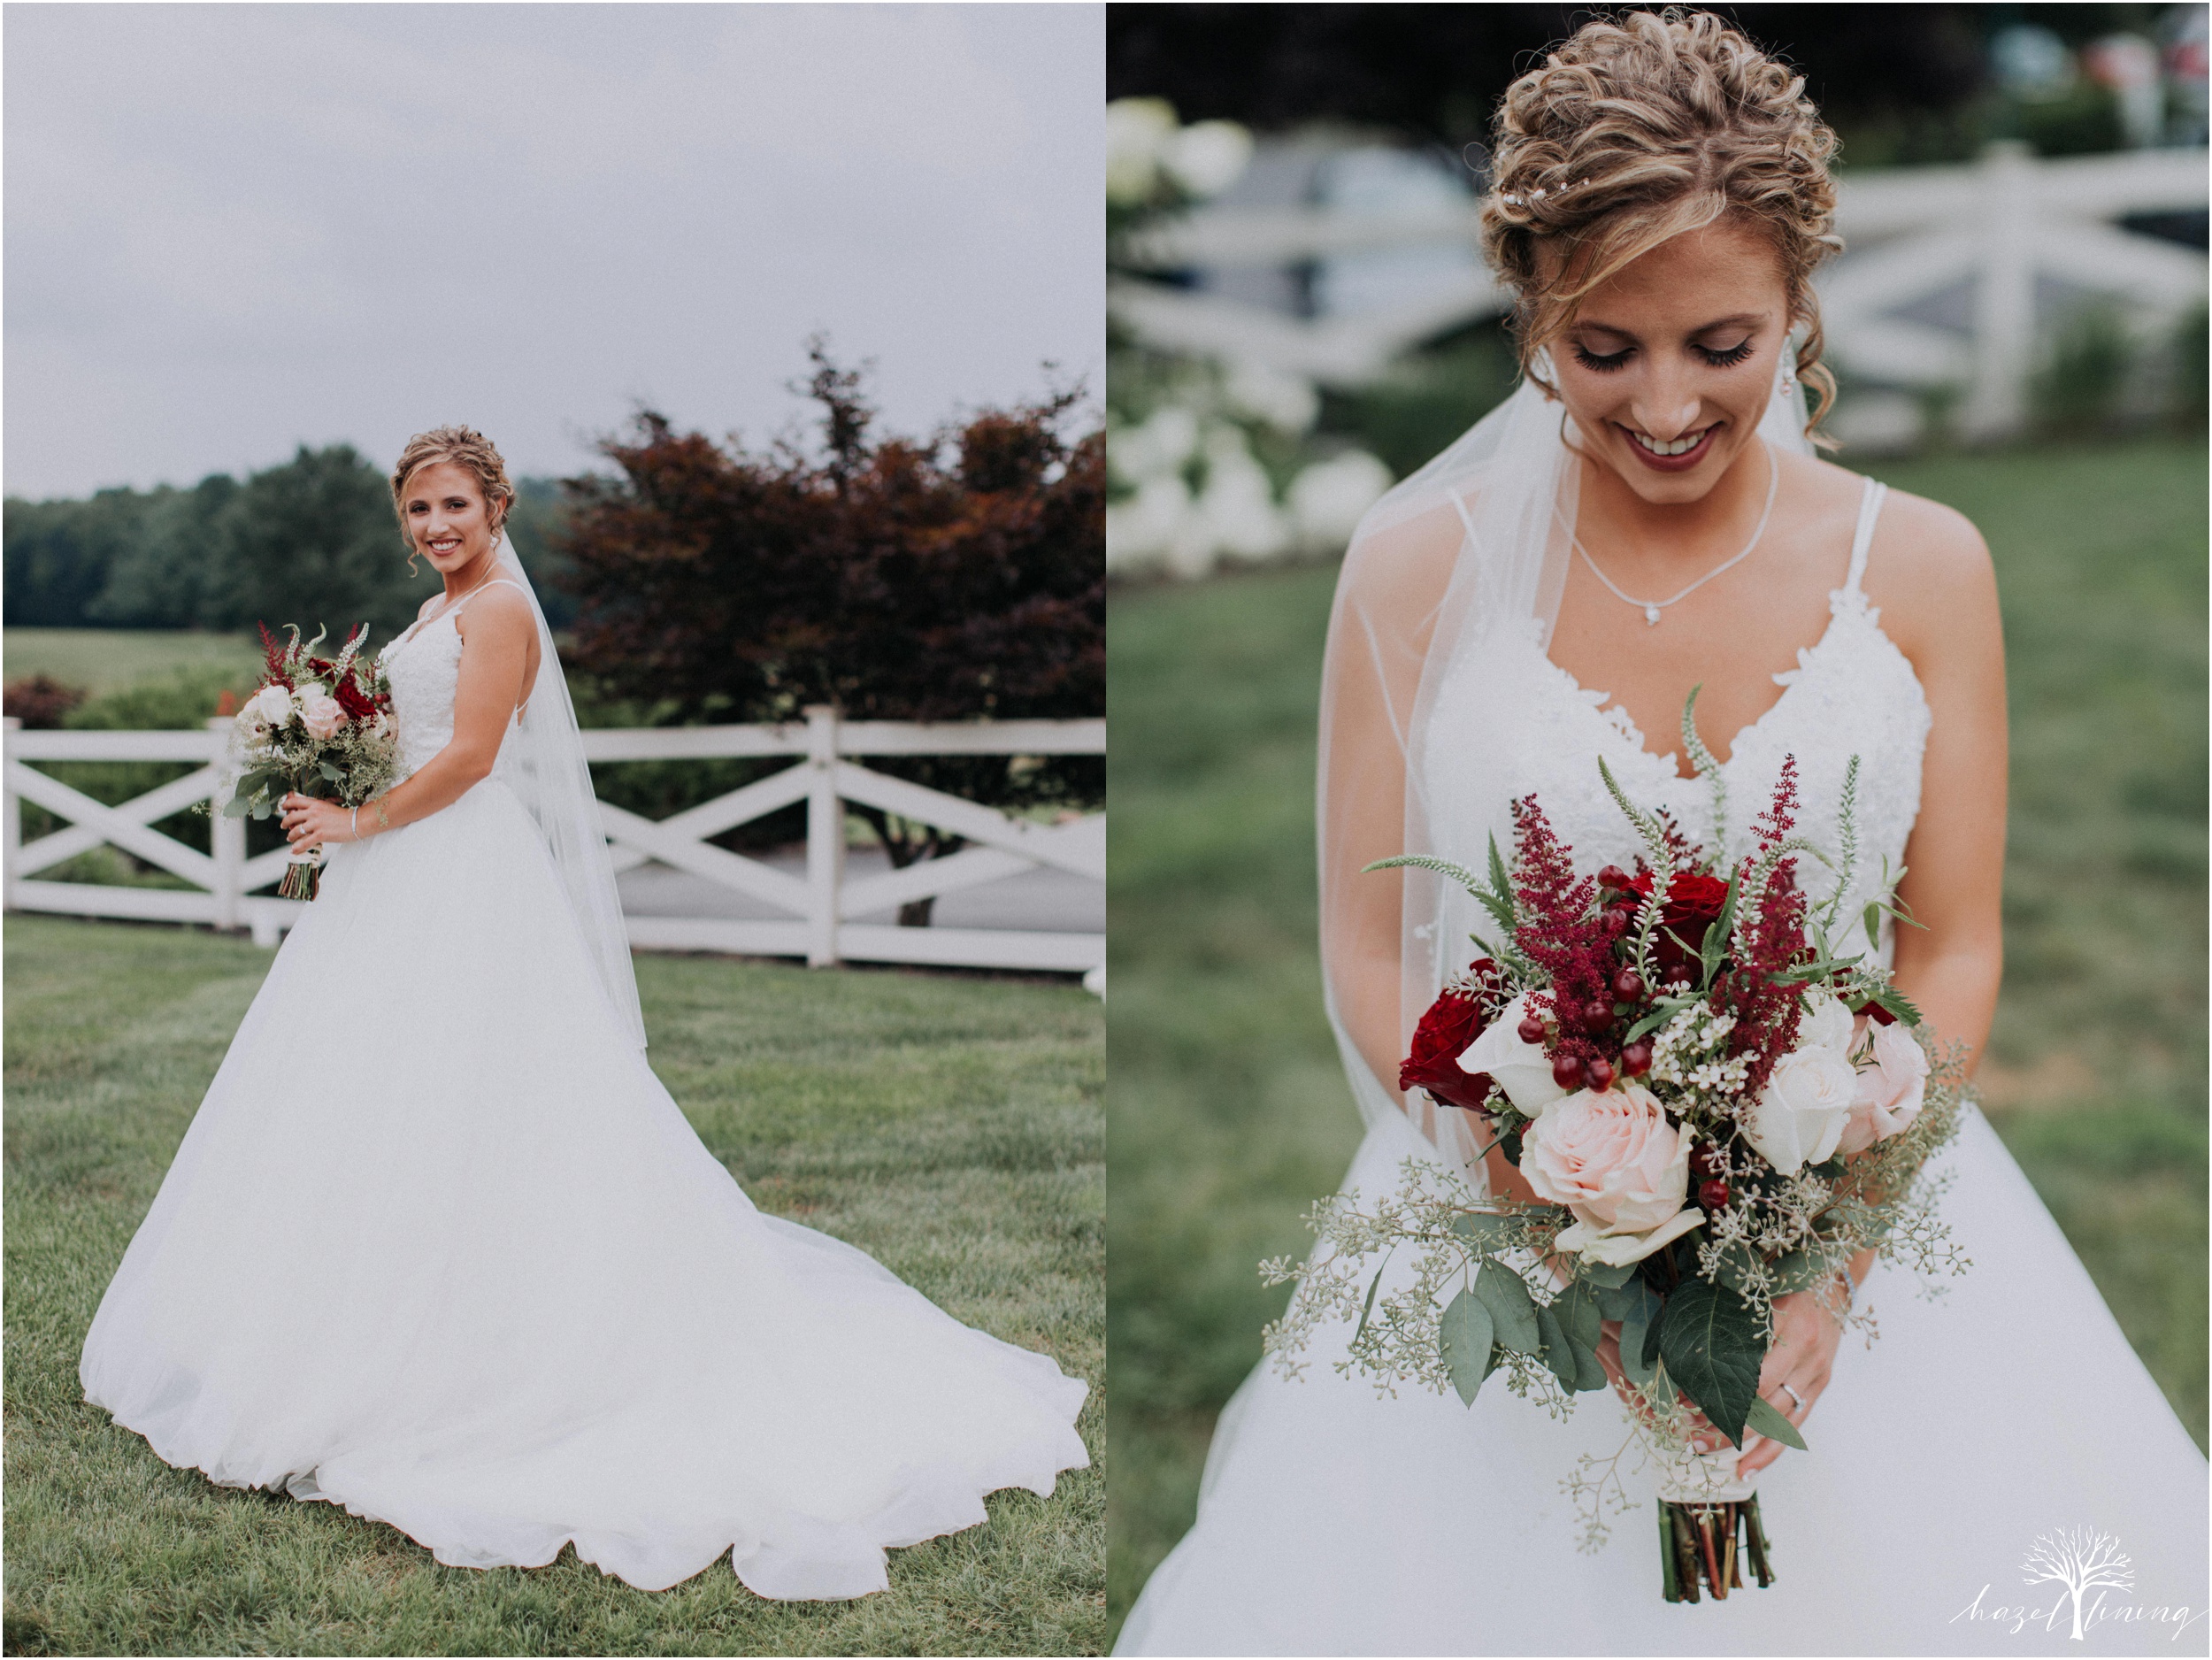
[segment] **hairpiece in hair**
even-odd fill
[[[1581,187],[1586,181],[1574,180],[1548,191],[1541,187],[1532,188],[1525,196],[1509,192],[1498,192],[1496,200],[1514,207],[1525,207],[1550,196],[1563,196]]]

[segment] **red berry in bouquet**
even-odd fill
[[[1708,1180],[1700,1185],[1697,1191],[1697,1203],[1701,1208],[1709,1212],[1725,1209],[1731,1199],[1731,1191],[1726,1182],[1717,1180]]]

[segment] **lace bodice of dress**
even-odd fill
[[[1623,708],[1606,708],[1608,692],[1585,688],[1544,654],[1534,621],[1497,628],[1485,647],[1464,652],[1441,683],[1425,734],[1430,822],[1439,854],[1479,871],[1491,834],[1510,858],[1510,801],[1532,792],[1582,871],[1633,861],[1642,844],[1605,789],[1596,765],[1600,756],[1639,806],[1670,811],[1693,840],[1715,851],[1714,794],[1705,780],[1680,778],[1676,745],[1654,755]],[[1727,796],[1722,847],[1732,862],[1749,847],[1749,821],[1769,803],[1786,756],[1796,757],[1801,803],[1796,831],[1833,861],[1840,858],[1839,806],[1847,765],[1858,757],[1856,873],[1842,914],[1855,920],[1837,946],[1845,954],[1863,949],[1858,917],[1881,884],[1884,864],[1894,873],[1916,817],[1930,712],[1913,666],[1884,632],[1859,583],[1882,491],[1870,481],[1845,585],[1831,593],[1831,621],[1819,641],[1799,653],[1799,667],[1773,676],[1784,688],[1779,701],[1734,738],[1721,772]],[[1484,918],[1457,915],[1455,900],[1440,943],[1448,957]],[[1801,860],[1800,884],[1816,899],[1832,892],[1832,874],[1811,860]],[[1878,946],[1886,958],[1892,926],[1885,921]]]
[[[455,623],[455,608],[411,626],[387,646],[380,660],[389,680],[399,746],[399,780],[411,775],[452,742],[454,734],[455,701],[464,642]],[[503,744],[500,759],[503,765],[507,752]]]

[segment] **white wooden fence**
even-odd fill
[[[2208,202],[2207,154],[2197,149],[2036,159],[2017,144],[1996,144],[1976,164],[1847,173],[1839,186],[1836,225],[1850,249],[1818,278],[1827,341],[1839,364],[1873,380],[1962,388],[1967,431],[1993,436],[2020,424],[2034,363],[2038,279],[2113,297],[2147,330],[2165,326],[2206,294],[2205,255],[2118,227],[2125,215],[2203,209]],[[1305,319],[1206,292],[1122,277],[1109,288],[1112,311],[1138,336],[1164,349],[1263,367],[1325,386],[1356,388],[1380,377],[1398,357],[1423,342],[1505,309],[1509,297],[1477,260],[1461,274],[1382,309]],[[1163,270],[1276,267],[1396,248],[1476,243],[1480,204],[1472,196],[1380,211],[1323,206],[1206,206],[1148,230],[1128,250],[1132,263]],[[1931,326],[1909,313],[1960,285],[1971,285],[1967,334]]]
[[[1044,720],[941,724],[841,721],[830,709],[811,709],[803,724],[586,731],[585,753],[595,763],[789,756],[796,764],[659,822],[602,802],[601,811],[618,872],[654,860],[763,902],[788,917],[764,919],[630,916],[631,941],[638,948],[796,957],[820,966],[847,959],[1079,972],[1099,982],[1105,960],[1104,934],[861,925],[850,919],[1042,867],[1105,880],[1104,813],[1048,826],[858,765],[854,757],[877,756],[1103,754],[1103,720]],[[6,909],[249,928],[255,941],[272,947],[302,907],[255,891],[279,881],[287,853],[280,848],[249,859],[243,819],[213,817],[211,853],[202,853],[151,827],[211,795],[230,721],[211,720],[207,731],[25,731],[12,717],[5,720],[4,799],[0,799],[0,880]],[[845,874],[845,803],[863,803],[957,834],[973,845],[956,854],[873,876]],[[106,806],[34,767],[30,762],[196,763],[191,773],[117,806]],[[805,877],[709,844],[708,838],[801,801],[808,805]],[[192,884],[180,889],[34,880],[37,874],[105,842]],[[21,841],[21,803],[30,801],[67,824],[27,844]]]

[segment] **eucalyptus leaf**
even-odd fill
[[[240,818],[249,812],[254,804],[252,797],[242,794],[234,795],[222,808],[223,816],[229,818]]]
[[[1655,1296],[1651,1307],[1640,1306],[1623,1320],[1620,1339],[1620,1350],[1623,1371],[1638,1385],[1649,1385],[1655,1370],[1655,1352],[1651,1359],[1645,1357],[1653,1346],[1647,1341],[1662,1305]]]
[[[1737,1293],[1709,1281],[1691,1280],[1669,1298],[1659,1330],[1659,1354],[1674,1381],[1722,1434],[1740,1445],[1746,1417],[1756,1395],[1757,1379],[1765,1348],[1748,1304]]]
[[[1639,1295],[1641,1281],[1617,1287],[1601,1287],[1598,1295],[1599,1308],[1604,1320],[1623,1321],[1641,1304]]]
[[[1611,1264],[1586,1262],[1580,1266],[1578,1278],[1601,1287],[1618,1287],[1625,1285],[1640,1272],[1635,1264]]]
[[[1570,1349],[1576,1364],[1576,1379],[1572,1387],[1575,1393],[1589,1393],[1605,1389],[1609,1387],[1609,1381],[1594,1346],[1586,1346],[1570,1335]]]
[[[1566,1333],[1550,1307],[1539,1305],[1535,1312],[1542,1344],[1542,1358],[1565,1388],[1574,1391],[1578,1371]]]
[[[1489,1369],[1494,1339],[1493,1322],[1488,1310],[1476,1296],[1463,1288],[1444,1311],[1440,1328],[1441,1355],[1455,1388],[1463,1403],[1471,1406]]]
[[[1581,1280],[1574,1281],[1549,1305],[1572,1343],[1594,1352],[1601,1335],[1601,1313],[1598,1305],[1596,1288]]]
[[[1799,1431],[1780,1411],[1764,1399],[1755,1395],[1745,1420],[1746,1428],[1801,1451],[1809,1449]]]
[[[1641,1321],[1642,1337],[1639,1345],[1638,1360],[1642,1370],[1648,1373],[1659,1363],[1662,1354],[1662,1335],[1669,1303],[1663,1300],[1656,1306],[1646,1311]]]
[[[334,782],[342,780],[344,775],[342,770],[329,761],[323,761],[319,764],[319,772],[325,780]]]
[[[269,803],[257,800],[251,811],[251,818],[257,821],[266,820],[270,817],[272,809]]]
[[[1485,1264],[1476,1277],[1474,1293],[1491,1314],[1495,1341],[1500,1346],[1532,1356],[1541,1353],[1541,1333],[1535,1317],[1535,1305],[1520,1274],[1493,1260]]]

